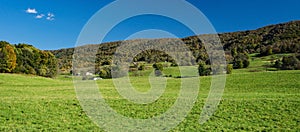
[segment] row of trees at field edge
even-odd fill
[[[29,74],[47,77],[55,77],[57,74],[58,70],[57,61],[55,57],[51,52],[43,51],[40,50],[36,48],[31,45],[24,44],[12,45],[7,42],[3,41],[0,41],[0,72],[3,73],[16,73]]]
[[[276,60],[274,64],[272,66],[278,69],[285,70],[300,70],[300,53],[292,55],[288,56],[285,56],[281,59]]]

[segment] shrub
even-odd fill
[[[226,69],[226,73],[229,74],[231,74],[233,69],[233,65],[232,64],[228,64]]]
[[[244,67],[243,62],[242,60],[236,60],[238,61],[234,61],[233,66],[234,69],[240,69]]]
[[[243,68],[247,68],[250,64],[250,61],[248,59],[244,59],[246,60],[243,60]]]
[[[172,62],[170,66],[173,67],[177,67],[179,65],[177,63],[173,62]]]
[[[198,68],[198,72],[199,76],[205,76],[210,75],[211,69],[207,66],[206,65],[204,62],[199,62]]]
[[[145,70],[145,64],[140,64],[138,68],[138,70],[142,71]]]
[[[234,56],[234,59],[232,63],[233,64],[233,68],[236,69],[247,68],[250,64],[249,57],[247,53],[239,53],[238,55]]]
[[[159,63],[155,63],[154,62],[153,67],[155,71],[155,75],[157,76],[161,76],[162,74],[163,69],[163,65]]]
[[[107,69],[101,69],[99,72],[99,76],[102,78],[111,78],[111,77],[108,72]]]
[[[282,61],[282,65],[281,69],[288,70],[298,70],[299,68],[300,62],[295,55],[291,55],[293,56],[287,56],[283,57]]]
[[[172,75],[164,75],[164,77],[172,77]]]
[[[281,68],[282,64],[280,60],[276,60],[273,66],[273,67],[277,68]]]
[[[163,71],[163,65],[159,63],[154,63],[153,66],[154,69],[157,70]]]

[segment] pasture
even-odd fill
[[[222,130],[235,131],[283,131],[287,130],[296,131],[300,131],[300,71],[265,71],[263,70],[251,72],[251,68],[255,68],[255,65],[251,65],[248,69],[234,70],[233,74],[227,75],[226,87],[221,101],[215,114],[211,117],[209,121],[202,125],[198,122],[202,108],[209,92],[211,76],[200,77],[200,89],[197,100],[190,112],[183,122],[173,129],[173,131],[218,131]],[[46,78],[26,75],[6,74],[0,74],[0,131],[99,131],[104,131],[91,121],[81,107],[77,99],[72,79],[62,75],[55,79]],[[175,101],[180,88],[180,78],[167,77],[167,86],[163,95],[156,101],[147,105],[141,104],[135,104],[124,99],[117,92],[111,79],[97,80],[99,90],[109,105],[120,114],[133,118],[144,119],[149,118],[164,113]],[[148,76],[151,70],[142,72],[143,76],[132,76],[131,81],[134,87],[140,91],[149,91]],[[177,73],[175,68],[164,69],[166,73]],[[252,64],[260,64],[262,63],[256,62]]]

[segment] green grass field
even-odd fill
[[[211,77],[200,77],[200,88],[199,95],[195,104],[191,111],[182,123],[173,129],[173,131],[218,131],[222,130],[229,131],[283,131],[287,130],[296,131],[300,131],[300,71],[269,71],[261,70],[257,72],[250,72],[254,68],[261,68],[263,59],[259,58],[255,58],[248,69],[234,70],[232,75],[227,75],[226,86],[223,97],[215,114],[211,117],[209,121],[202,125],[198,122],[203,105],[209,91]],[[82,109],[76,96],[72,79],[61,76],[55,79],[51,79],[24,75],[0,74],[0,131],[80,131],[104,131],[91,121]],[[176,99],[180,84],[180,79],[176,78],[167,78],[167,88],[161,98],[154,103],[146,105],[140,105],[132,103],[122,98],[114,88],[112,80],[106,79],[96,81],[107,103],[119,113],[132,118],[149,118],[163,113],[173,104]],[[131,77],[132,84],[140,91],[145,91],[149,90],[148,77],[151,71],[146,71],[141,73],[146,76]],[[165,69],[165,74],[179,74],[176,68]]]

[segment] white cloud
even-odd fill
[[[47,14],[43,14],[43,13],[38,14],[38,11],[34,8],[28,8],[26,11],[26,13],[31,14],[36,14],[35,17],[37,19],[41,19],[45,18],[47,20],[51,21],[55,20],[55,15],[53,13],[49,12]]]
[[[49,13],[48,12],[47,17],[46,19],[51,21],[54,20],[55,15],[53,13]]]
[[[48,13],[48,17],[53,17],[56,16],[52,13]]]
[[[28,8],[26,11],[26,13],[33,14],[37,14],[38,13],[36,9],[32,8],[34,9]]]
[[[54,18],[50,17],[45,18],[50,21],[54,20]]]
[[[44,17],[46,15],[42,14],[37,15],[35,18],[40,19]]]

